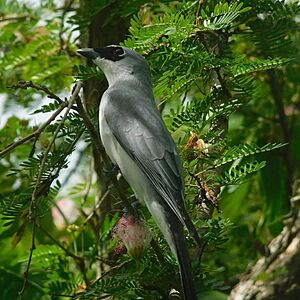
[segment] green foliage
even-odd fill
[[[212,93],[209,95],[200,99],[194,99],[189,102],[185,105],[178,107],[176,111],[173,109],[170,110],[170,114],[165,117],[167,122],[170,124],[170,128],[174,131],[183,126],[189,126],[189,128],[196,132],[201,133],[201,135],[205,135],[205,130],[210,123],[219,116],[224,115],[228,116],[241,106],[243,104],[237,99],[233,99],[228,103],[219,106],[216,102],[218,97],[216,93]]]
[[[225,151],[222,158],[220,158],[215,161],[214,162],[214,166],[217,167],[242,158],[252,155],[274,150],[282,147],[286,145],[285,144],[277,143],[269,143],[261,147],[258,147],[260,146],[254,144],[250,145],[244,144],[236,146],[234,146]]]
[[[255,161],[253,162],[249,162],[243,165],[239,165],[231,167],[228,171],[225,171],[223,175],[218,177],[217,180],[221,186],[236,184],[239,184],[243,182],[248,176],[248,175],[256,172],[266,166],[266,162],[265,161],[259,162]]]
[[[250,61],[248,62],[244,59],[246,58],[241,58],[240,63],[231,67],[231,72],[234,76],[238,76],[243,75],[254,72],[257,72],[261,71],[280,67],[280,66],[291,61],[291,59],[286,58],[280,59],[282,58],[266,59],[258,59],[254,61]]]
[[[59,79],[58,74],[71,75],[73,62],[68,53],[74,50],[70,36],[62,42],[61,37],[63,28],[60,25],[61,17],[53,9],[52,1],[48,1],[42,4],[37,4],[34,10],[29,5],[23,4],[15,5],[13,1],[6,1],[2,0],[1,5],[5,8],[3,18],[8,20],[1,22],[1,42],[3,55],[5,54],[1,60],[1,69],[0,74],[1,78],[0,91],[7,93],[7,87],[15,83],[19,80],[29,81],[29,80],[49,86],[52,91],[56,92],[70,85],[72,81],[72,76],[64,76],[63,80]],[[24,91],[18,90],[14,93],[8,93],[10,100],[26,104],[33,101],[32,94],[24,93]],[[43,14],[46,17],[43,19],[44,25],[41,26],[38,21]],[[26,94],[26,99],[22,99],[24,94]]]
[[[103,76],[101,72],[97,66],[93,66],[75,65],[74,68],[74,75],[76,79],[81,80],[87,80],[93,78],[103,79]]]
[[[243,2],[234,2],[230,4],[226,3],[228,2],[223,3],[221,2],[212,7],[207,6],[206,9],[201,9],[201,16],[203,20],[202,26],[200,26],[200,30],[218,30],[226,28],[232,24],[234,20],[238,18],[240,15],[250,10],[252,7],[243,7]]]
[[[122,44],[136,50],[145,56],[151,68],[154,94],[163,117],[178,147],[183,163],[186,187],[185,193],[186,207],[205,244],[201,262],[198,261],[199,254],[191,237],[187,236],[195,282],[202,299],[224,299],[248,265],[258,257],[257,241],[267,244],[270,237],[281,230],[283,217],[288,211],[289,189],[292,185],[291,178],[299,176],[299,94],[299,20],[300,5],[292,1],[265,0],[253,1],[152,1],[148,3],[141,1],[66,1],[63,8],[57,7],[54,1],[42,1],[33,8],[28,4],[0,0],[1,50],[0,93],[5,94],[0,132],[0,185],[0,288],[5,299],[14,299],[22,287],[23,277],[28,261],[28,250],[34,247],[24,299],[62,299],[67,296],[76,299],[93,299],[103,297],[118,299],[165,299],[171,288],[181,290],[177,264],[155,223],[145,208],[139,208],[140,215],[145,218],[158,245],[165,262],[159,260],[151,247],[140,261],[130,259],[111,237],[111,232],[122,213],[121,196],[113,184],[104,176],[98,181],[94,179],[94,167],[99,175],[105,168],[97,155],[91,164],[93,137],[78,103],[73,102],[68,113],[64,116],[74,80],[104,79],[103,75],[96,66],[81,65],[75,51],[79,42],[84,46],[86,34],[93,19],[99,21],[99,32],[110,34],[110,27],[120,21],[123,26],[130,22],[129,35]],[[43,89],[14,87],[19,80],[41,84],[61,98],[54,98]],[[202,211],[203,205],[218,200],[220,211],[204,219]],[[86,115],[97,129],[98,110],[88,108]],[[292,165],[292,169],[286,161],[287,155]],[[128,190],[127,195],[131,199],[132,191]],[[23,116],[16,113],[23,110]]]
[[[217,248],[223,246],[228,240],[229,239],[228,232],[232,224],[229,219],[223,219],[220,218],[216,219],[212,219],[208,220],[204,226],[205,229],[206,227],[206,231],[204,235],[203,234],[203,239],[211,245],[212,245]]]

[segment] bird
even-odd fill
[[[178,263],[182,287],[185,300],[197,300],[195,285],[193,281],[190,259],[184,233],[184,225],[199,246],[201,246],[201,241],[195,227],[189,217],[184,205],[184,184],[182,166],[175,144],[166,126],[156,105],[152,89],[150,68],[146,60],[143,56],[132,49],[117,45],[109,45],[102,48],[86,48],[78,49],[77,53],[84,57],[93,61],[103,72],[108,82],[108,87],[102,96],[99,109],[99,123],[101,139],[106,152],[113,163],[117,165],[120,171],[134,192],[137,199],[147,207],[162,233]]]

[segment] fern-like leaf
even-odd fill
[[[76,79],[85,81],[90,79],[92,78],[103,79],[103,74],[99,69],[97,66],[94,65],[92,66],[76,65],[74,66],[73,75]]]
[[[244,61],[241,63],[232,67],[231,66],[231,71],[234,77],[236,77],[242,75],[249,74],[247,73],[257,72],[270,69],[277,68],[291,61],[291,59],[287,58],[275,58],[273,59],[258,59],[254,61]]]
[[[287,144],[277,143],[269,143],[261,147],[255,144],[241,144],[228,149],[224,154],[223,157],[214,161],[214,167],[218,167],[220,166],[248,156],[265,152],[272,151],[276,149],[278,149],[286,145]]]
[[[55,100],[55,101],[42,106],[42,107],[38,109],[31,113],[31,114],[44,113],[45,113],[57,110],[59,108],[60,104],[59,102]]]
[[[242,8],[244,4],[240,2],[236,2],[229,4],[227,2],[223,3],[218,3],[214,8],[213,12],[207,11],[202,8],[201,15],[203,19],[203,23],[201,27],[200,25],[200,30],[218,30],[226,28],[243,13],[249,11],[252,7],[246,7]]]
[[[258,171],[267,165],[265,161],[260,162],[256,161],[253,162],[247,162],[246,164],[238,165],[234,166],[227,171],[225,171],[222,175],[217,177],[216,179],[218,183],[222,186],[228,185],[239,184],[243,182],[248,176]]]

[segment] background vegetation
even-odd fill
[[[189,236],[194,276],[200,299],[225,299],[230,295],[234,299],[233,288],[256,261],[263,258],[274,262],[299,232],[299,228],[294,226],[298,216],[299,138],[300,125],[299,6],[298,1],[257,0],[225,1],[122,1],[22,1],[0,0],[0,79],[0,186],[0,299],[107,299],[166,299],[171,288],[180,289],[179,276],[176,263],[160,233],[147,211],[139,206],[139,215],[145,219],[155,241],[138,261],[112,238],[112,230],[123,214],[122,198],[134,202],[132,192],[122,178],[107,175],[108,159],[103,150],[97,131],[97,107],[106,83],[100,71],[92,65],[88,65],[75,54],[76,48],[120,43],[143,54],[151,66],[154,91],[158,106],[179,150],[184,167],[186,188],[186,206],[205,243],[200,262],[196,248]],[[287,299],[296,299],[300,281],[296,280],[299,270],[283,264],[280,268],[257,272],[253,284],[260,282],[263,287],[276,280],[276,288],[269,298],[255,295],[245,299],[279,299],[280,292]],[[276,236],[287,237],[283,248],[270,247]],[[292,281],[277,280],[283,277]]]

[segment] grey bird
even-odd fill
[[[183,230],[184,225],[200,247],[201,241],[194,226],[189,218],[184,206],[184,188],[182,168],[175,144],[166,127],[156,106],[151,85],[150,69],[145,59],[138,53],[130,49],[114,45],[102,48],[87,48],[76,50],[81,55],[92,60],[95,64],[101,68],[107,79],[109,86],[103,95],[100,104],[99,113],[100,133],[102,142],[107,153],[113,163],[117,164],[124,177],[133,190],[138,200],[146,205],[163,234],[179,265],[184,296],[186,300],[197,300],[193,281],[189,257]]]

